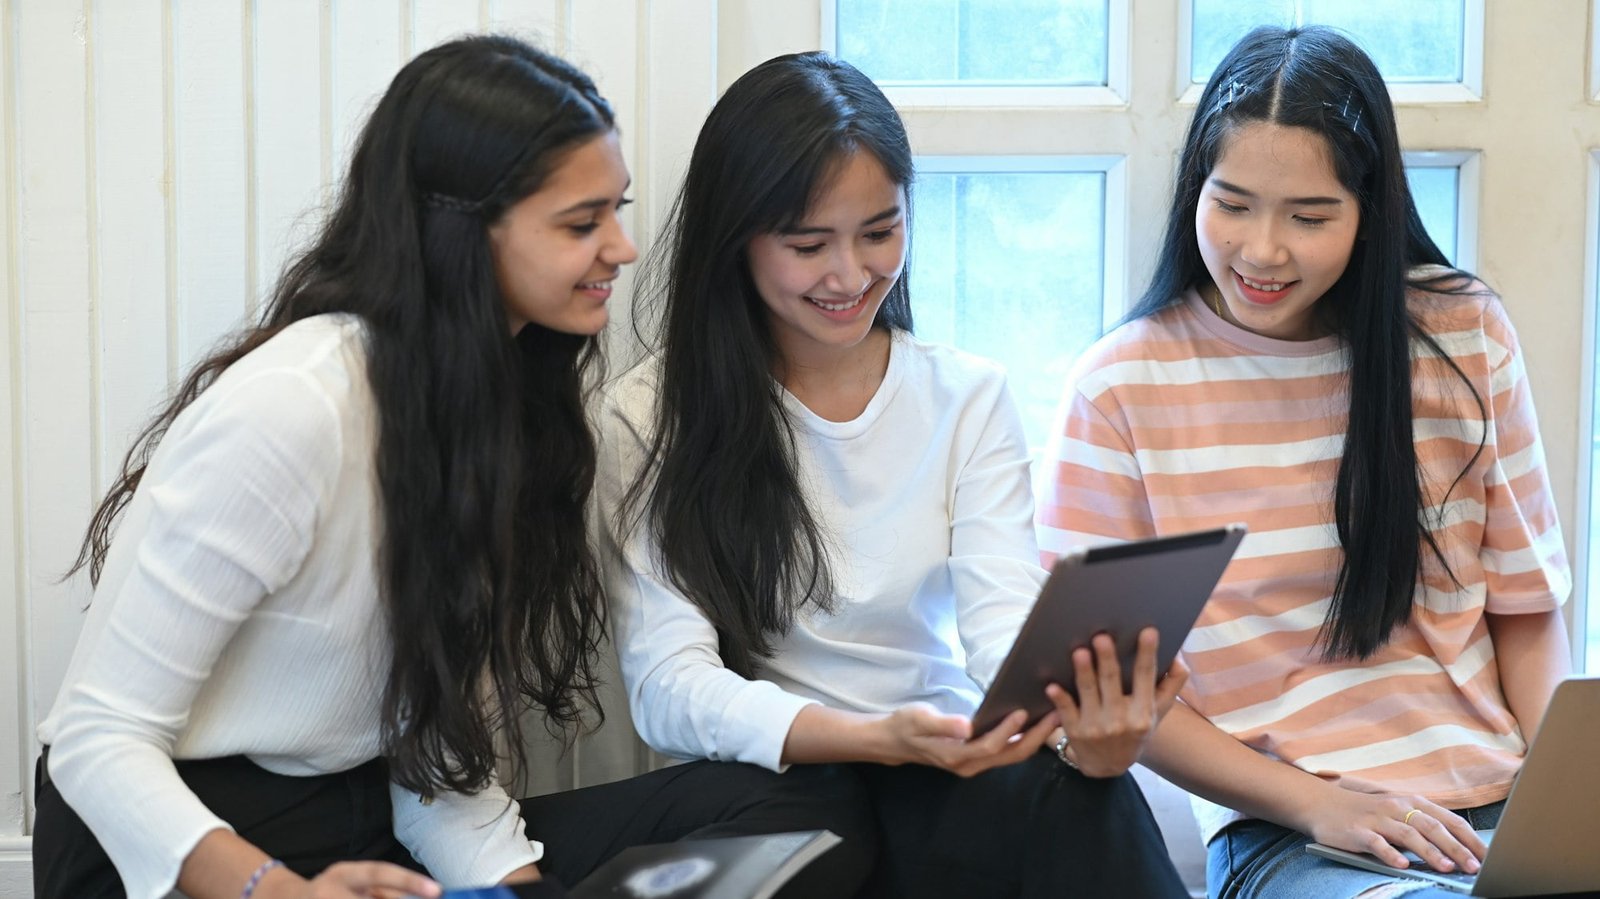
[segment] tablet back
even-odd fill
[[[1238,523],[1223,528],[1077,550],[1060,557],[973,720],[973,735],[985,733],[1018,708],[1027,710],[1032,724],[1054,708],[1043,690],[1051,681],[1076,694],[1071,652],[1104,630],[1116,640],[1125,691],[1130,691],[1138,632],[1147,626],[1156,626],[1161,636],[1156,670],[1166,671],[1228,564],[1247,529]]]

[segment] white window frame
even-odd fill
[[[1591,492],[1596,474],[1593,464],[1596,417],[1594,411],[1596,392],[1596,328],[1600,326],[1600,150],[1590,150],[1587,169],[1585,244],[1585,295],[1581,339],[1585,370],[1580,380],[1578,468],[1574,509],[1573,597],[1571,643],[1577,670],[1585,671],[1590,653],[1600,655],[1600,647],[1587,646],[1587,629],[1592,605],[1600,601],[1600,594],[1590,593],[1590,571],[1595,561],[1590,555],[1590,541],[1595,530],[1594,515],[1598,512],[1591,500]],[[1593,47],[1590,55],[1600,60],[1600,47]]]
[[[1101,309],[1102,313],[1102,332],[1114,325],[1126,311],[1117,299],[1126,295],[1127,215],[1126,157],[1118,155],[934,155],[915,157],[918,174],[1003,174],[1034,173],[1041,174],[1100,173],[1104,178]]]
[[[1129,0],[1107,0],[1107,80],[1105,85],[1016,85],[945,83],[916,84],[890,81],[880,82],[880,87],[896,107],[903,109],[942,109],[965,108],[982,109],[995,107],[1030,108],[1064,107],[1105,108],[1123,107],[1128,105],[1130,60]],[[835,53],[838,45],[837,0],[821,0],[821,46]]]
[[[1591,103],[1600,103],[1600,10],[1591,8],[1589,19],[1590,24],[1589,43],[1589,62],[1587,91]]]
[[[1480,203],[1481,153],[1473,150],[1418,150],[1402,152],[1403,160],[1407,167],[1457,168],[1457,195],[1455,265],[1463,270],[1476,271],[1478,263],[1478,231]]]
[[[1398,106],[1417,106],[1479,103],[1483,100],[1483,69],[1485,30],[1485,0],[1462,0],[1464,7],[1462,61],[1462,79],[1458,82],[1388,82],[1391,101]],[[1179,26],[1175,76],[1176,96],[1182,104],[1193,107],[1198,101],[1204,85],[1192,82],[1194,0],[1179,0]],[[1600,84],[1600,74],[1591,78],[1591,84]]]

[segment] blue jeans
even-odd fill
[[[1313,841],[1309,836],[1268,822],[1251,819],[1231,824],[1208,843],[1207,890],[1210,899],[1270,899],[1274,897],[1316,897],[1320,899],[1347,899],[1384,884],[1416,884],[1416,890],[1406,892],[1407,899],[1430,899],[1462,896],[1417,880],[1386,876],[1311,855],[1305,847]],[[1455,810],[1477,830],[1496,827],[1505,803],[1501,801],[1471,809]]]

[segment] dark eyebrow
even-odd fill
[[[566,208],[555,214],[559,216],[563,216],[580,211],[596,211],[609,206],[617,201],[613,198],[601,197],[582,201]],[[631,186],[631,179],[623,187],[623,195]]]
[[[783,236],[799,236],[831,233],[832,229],[820,227],[794,227],[780,229],[777,233]],[[868,227],[895,217],[901,213],[901,207],[895,205],[872,216],[862,222],[862,227]]]
[[[1341,205],[1344,201],[1340,198],[1328,196],[1313,196],[1309,197],[1287,198],[1287,205],[1304,206],[1316,206]],[[1218,178],[1213,177],[1209,179],[1211,184],[1227,192],[1254,199],[1258,196],[1251,191]]]
[[[578,203],[564,209],[557,213],[558,217],[581,211],[597,211],[611,205],[613,200],[606,198],[597,198]]]

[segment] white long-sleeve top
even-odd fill
[[[37,733],[50,750],[50,778],[107,851],[132,899],[155,899],[173,890],[181,864],[205,833],[229,826],[200,802],[177,775],[172,760],[244,755],[270,772],[302,776],[345,771],[381,755],[381,701],[392,653],[375,570],[379,507],[374,463],[377,419],[366,376],[362,325],[354,317],[329,315],[298,321],[229,368],[175,420],[155,454],[118,530],[60,693]],[[395,835],[445,885],[482,885],[538,859],[542,848],[525,837],[517,805],[497,786],[475,795],[445,793],[426,806],[415,793],[393,786]]]
[[[676,757],[743,761],[778,770],[784,740],[797,713],[813,701],[848,710],[885,712],[914,701],[926,701],[946,713],[971,715],[1014,639],[1044,580],[1033,529],[1026,445],[1019,416],[1000,369],[991,362],[896,331],[884,381],[861,415],[847,423],[823,420],[790,395],[783,396],[796,429],[799,480],[807,503],[831,540],[837,611],[804,613],[751,681],[724,668],[714,627],[701,611],[672,586],[645,527],[636,527],[611,555],[608,580],[621,665],[635,725],[648,745]],[[601,415],[601,464],[596,486],[603,516],[615,533],[622,496],[642,463],[653,425],[658,367],[649,361],[613,384]]]

